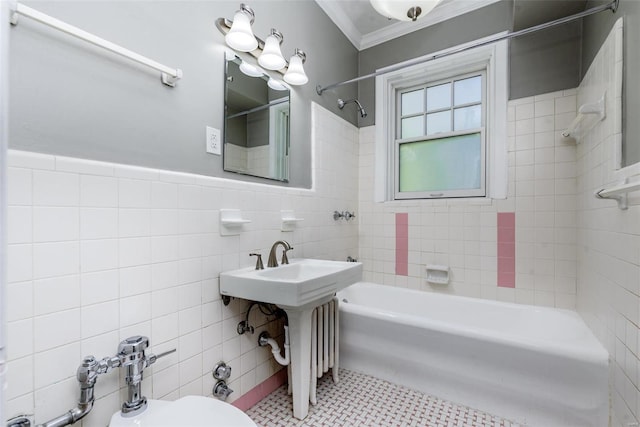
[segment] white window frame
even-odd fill
[[[401,100],[401,94],[420,88],[425,88],[425,97],[427,88],[450,82],[452,89],[455,81],[463,80],[475,76],[480,76],[482,81],[481,92],[481,124],[479,128],[473,128],[455,131],[452,125],[452,130],[446,133],[426,134],[420,136],[402,139],[401,134],[401,107],[396,110],[393,171],[394,187],[394,200],[417,199],[475,197],[486,197],[486,139],[485,128],[487,99],[486,94],[486,68],[482,68],[462,74],[451,75],[445,79],[434,80],[430,79],[417,86],[403,87],[396,87],[396,106]],[[400,163],[399,153],[401,144],[425,141],[435,141],[457,136],[471,135],[472,134],[480,134],[481,153],[480,170],[480,187],[472,189],[442,190],[414,192],[400,191]],[[450,107],[447,109],[451,111],[451,124],[454,124],[455,109],[453,96]],[[426,105],[422,114],[427,116]],[[425,117],[424,127],[428,123]]]
[[[503,199],[507,196],[508,147],[507,139],[508,67],[508,40],[503,40],[417,65],[409,65],[405,68],[376,76],[376,110],[374,196],[375,202],[395,201],[395,170],[397,90],[404,88],[484,69],[486,73],[486,112],[485,129],[486,147],[485,151],[486,165],[486,198]],[[490,40],[507,33],[503,32],[469,43],[424,56],[425,60],[432,56],[458,50],[470,45]],[[412,59],[407,63],[414,63],[420,59]],[[395,64],[387,68],[394,68],[402,64]]]

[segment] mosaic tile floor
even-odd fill
[[[325,375],[318,383],[317,394],[318,404],[310,407],[309,414],[305,420],[301,421],[292,417],[292,401],[285,386],[279,388],[246,412],[260,427],[330,427],[339,426],[358,427],[362,426],[383,427],[401,426],[406,427],[519,427],[519,425],[493,415],[462,406],[366,375],[340,369],[340,383],[334,386],[330,375]]]

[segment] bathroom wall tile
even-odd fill
[[[151,226],[150,231],[152,236],[173,235],[178,234],[178,210],[162,209],[153,209],[151,212]]]
[[[110,270],[95,272],[81,274],[81,304],[84,306],[117,299],[119,295],[119,277],[118,270]]]
[[[34,318],[34,349],[36,352],[43,351],[62,345],[66,345],[79,340],[81,336],[80,329],[80,309],[72,309]]]
[[[97,161],[57,156],[55,159],[55,168],[57,171],[68,172],[91,175],[112,176],[114,175],[114,168],[113,164]]]
[[[152,321],[152,334],[155,344],[159,344],[179,338],[179,322],[178,313],[175,312],[167,315],[155,318]]]
[[[10,400],[27,393],[32,390],[33,378],[33,356],[29,356],[14,360],[7,361],[6,382],[7,387],[6,392],[6,399]]]
[[[119,178],[118,183],[118,199],[119,207],[124,208],[149,208],[151,205],[151,182],[144,180]]]
[[[9,206],[7,210],[8,216],[8,222],[12,225],[7,231],[7,244],[27,243],[31,243],[33,239],[33,224],[32,207],[28,206]]]
[[[33,316],[33,283],[30,281],[23,282],[9,283],[6,287],[6,295],[7,301],[12,301],[11,304],[6,304],[6,320],[9,322],[17,320],[21,320],[29,318]],[[18,301],[19,303],[12,303]]]
[[[73,377],[36,390],[34,395],[35,403],[35,421],[39,424],[51,419],[60,415],[60,402],[72,401],[77,398],[78,386],[77,378]]]
[[[33,170],[33,203],[37,206],[78,206],[80,189],[79,178],[77,174],[50,171]]]
[[[151,281],[153,290],[165,289],[177,285],[179,281],[178,276],[178,272],[179,266],[178,262],[166,262],[162,263],[152,264],[151,271],[152,276]]]
[[[11,341],[12,345],[7,347],[7,360],[13,360],[22,358],[33,353],[33,336],[33,320],[30,318],[14,321],[7,323],[7,339]]]
[[[7,162],[8,166],[13,167],[25,168],[32,169],[53,170],[55,169],[55,157],[47,154],[24,151],[9,149],[7,152]]]
[[[83,273],[96,271],[113,269],[118,267],[118,239],[101,239],[99,240],[86,240],[80,242],[80,268]]]
[[[33,245],[29,244],[9,244],[7,250],[7,262],[10,267],[7,272],[7,279],[8,283],[20,282],[32,279],[33,275]]]
[[[153,378],[154,382],[153,395],[153,399],[160,399],[179,388],[180,381],[179,376],[179,367],[175,365],[159,372],[154,372]]]
[[[145,237],[140,238],[121,238],[118,242],[119,246],[118,250],[119,260],[119,267],[127,267],[146,264],[150,263],[151,257],[150,239]]]
[[[115,300],[106,302],[82,307],[81,312],[81,335],[83,339],[118,330],[120,324],[119,317],[119,306],[118,301]]]
[[[120,287],[119,296],[122,298],[149,292],[151,291],[151,265],[143,265],[139,266],[119,269],[119,283]]]
[[[118,214],[118,237],[135,237],[150,236],[150,211],[147,209],[119,209]]]
[[[38,316],[74,308],[80,306],[80,279],[79,275],[74,275],[70,276],[63,276],[52,278],[37,280],[33,281],[34,305],[34,315]]]
[[[114,178],[104,176],[80,175],[80,205],[87,207],[118,207],[118,180]]]
[[[36,389],[71,378],[75,378],[78,365],[78,361],[81,357],[79,341],[71,344],[35,354],[34,363],[34,384]]]
[[[80,208],[80,239],[105,239],[118,237],[118,210],[115,208]]]
[[[155,318],[167,315],[178,311],[178,289],[174,287],[152,292],[151,296],[152,318]]]
[[[41,243],[33,245],[33,270],[34,278],[42,278],[67,275],[80,273],[80,265],[79,246],[78,242],[62,242],[60,243]]]
[[[151,208],[162,208],[169,209],[178,207],[178,186],[172,183],[158,182],[152,182],[151,187]]]
[[[9,206],[18,205],[29,205],[33,204],[33,180],[32,171],[29,169],[10,167],[7,170],[8,191],[7,198],[7,202]]]
[[[152,301],[151,292],[138,295],[122,298],[119,299],[120,307],[120,327],[124,327],[133,325],[151,319],[152,308],[151,305]]]
[[[179,335],[184,335],[201,329],[201,310],[200,306],[199,306],[179,311]]]
[[[77,240],[79,237],[80,220],[79,219],[79,209],[76,207],[39,207],[37,206],[33,208],[33,242],[48,242]]]

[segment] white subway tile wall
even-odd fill
[[[236,324],[244,318],[248,303],[237,299],[224,308],[219,293],[219,272],[253,264],[249,252],[261,252],[265,257],[273,242],[282,238],[293,244],[293,257],[312,257],[341,260],[358,255],[358,222],[334,222],[333,210],[356,210],[358,193],[358,128],[313,104],[314,189],[308,190],[294,189],[32,153],[11,151],[9,155],[9,219],[8,352],[8,416],[35,412],[38,424],[75,407],[79,390],[74,374],[83,356],[92,354],[99,358],[115,354],[120,340],[132,335],[148,335],[155,353],[175,348],[179,351],[160,360],[148,370],[142,387],[149,398],[172,399],[188,394],[210,395],[214,382],[210,370],[223,358],[234,368],[229,387],[235,390],[229,401],[240,397],[280,369],[268,350],[257,347],[257,334],[268,327],[274,336],[280,335],[281,322],[269,322],[254,309],[250,321],[257,328],[254,335],[237,336]],[[82,426],[105,425],[124,399],[122,373],[117,370],[98,377],[95,409],[82,421]],[[252,221],[239,236],[221,237],[217,229],[220,208],[241,208],[243,216]],[[281,232],[281,210],[287,209],[306,219],[291,232]]]
[[[640,197],[638,193],[629,193],[629,210],[619,210],[615,201],[595,199],[594,191],[618,184],[625,178],[640,173],[639,164],[617,171],[622,133],[620,109],[622,89],[622,22],[620,18],[595,58],[578,89],[577,98],[578,105],[595,102],[606,92],[606,117],[589,132],[578,147],[577,155],[578,291],[577,308],[601,342],[605,345],[611,356],[612,426],[629,426],[640,421],[640,346]],[[637,135],[625,135],[629,143],[638,143]]]
[[[359,190],[360,232],[360,257],[364,264],[364,279],[378,283],[489,299],[574,309],[576,296],[576,143],[562,137],[561,133],[576,115],[576,90],[567,90],[510,101],[508,106],[509,168],[508,195],[507,200],[471,199],[423,200],[373,203],[374,145],[374,127],[360,128],[360,186]],[[497,287],[497,212],[516,212],[516,288]],[[395,275],[395,212],[409,212],[409,267],[407,276]],[[425,279],[425,264],[449,265],[451,269],[451,283],[447,285],[428,284]]]

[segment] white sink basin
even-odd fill
[[[220,290],[221,294],[255,301],[272,303],[284,308],[298,308],[309,304],[331,295],[362,279],[362,264],[358,262],[346,262],[310,259],[292,259],[290,263],[276,267],[267,267],[263,270],[256,270],[252,267],[226,272],[220,274]]]

